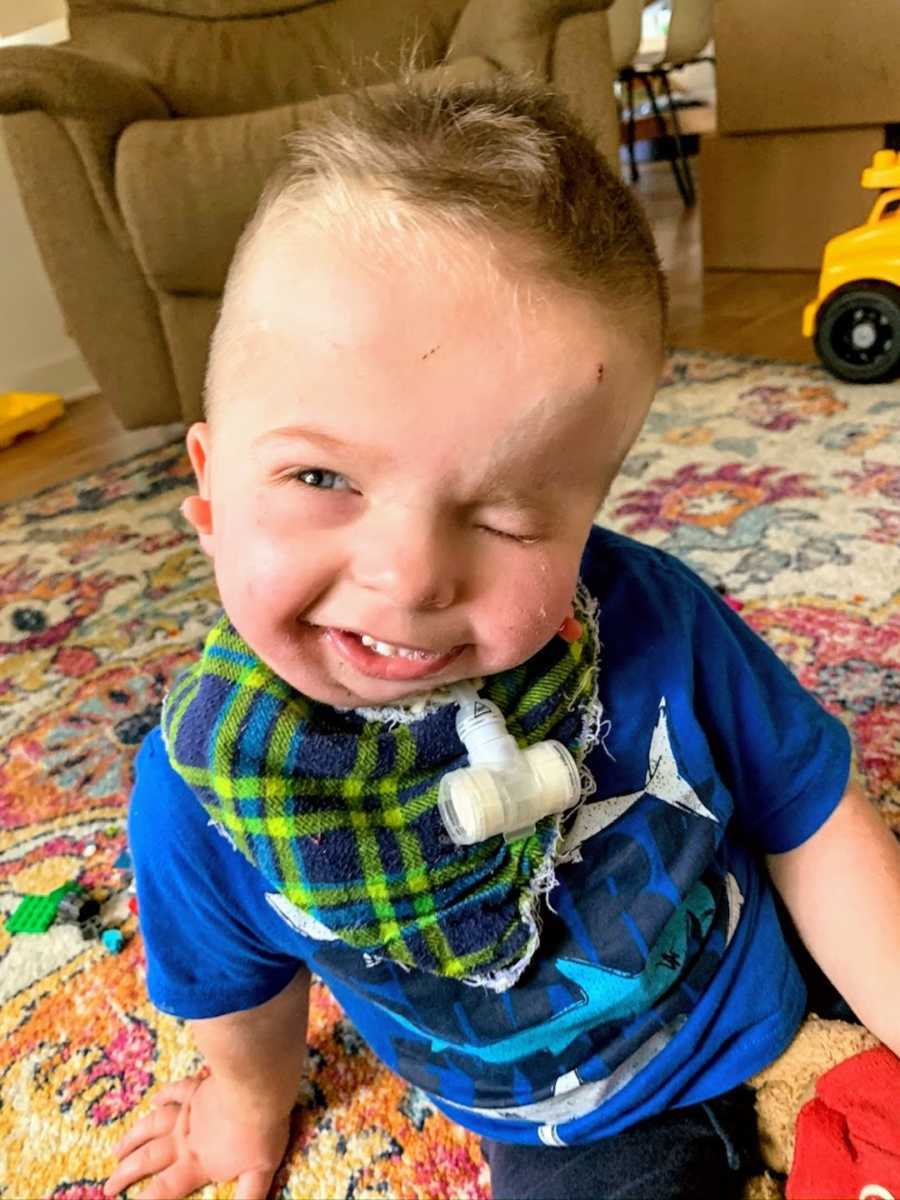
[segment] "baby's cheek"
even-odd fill
[[[281,620],[296,614],[303,601],[302,575],[305,561],[308,570],[309,558],[298,545],[273,536],[265,527],[252,520],[232,524],[227,546],[216,555],[216,575],[223,604],[230,615],[239,612],[251,620],[276,624]]]
[[[569,612],[577,577],[577,562],[573,565],[569,560],[532,552],[518,570],[507,571],[503,586],[494,592],[490,622],[492,628],[484,648],[498,663],[490,668],[495,671],[517,665],[529,658],[548,642]]]

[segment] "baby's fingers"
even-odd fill
[[[178,1108],[166,1106],[158,1108],[146,1115],[127,1132],[113,1148],[113,1153],[120,1161],[146,1143],[154,1139],[167,1138],[176,1123],[179,1112]]]
[[[165,1086],[151,1097],[151,1105],[156,1106],[168,1104],[176,1104],[181,1105],[189,1102],[201,1082],[198,1078],[188,1077]]]
[[[171,1163],[156,1175],[152,1182],[143,1187],[135,1200],[182,1200],[209,1182],[208,1177],[193,1160],[178,1160]]]
[[[235,1200],[266,1200],[273,1178],[273,1172],[261,1169],[245,1172],[239,1176],[235,1193]]]
[[[126,1153],[119,1165],[104,1186],[104,1195],[109,1196],[117,1195],[139,1180],[163,1171],[172,1163],[175,1154],[173,1140],[167,1137],[159,1137],[151,1141],[145,1141],[130,1153]]]

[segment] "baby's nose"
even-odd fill
[[[354,580],[360,587],[380,593],[396,607],[409,609],[446,608],[456,600],[459,585],[449,547],[435,533],[419,529],[413,532],[381,530],[367,537],[356,549],[352,570]]]

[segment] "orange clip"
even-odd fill
[[[569,615],[562,622],[557,632],[559,636],[569,643],[574,643],[581,637],[583,630],[581,623],[573,616]]]

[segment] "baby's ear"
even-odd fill
[[[200,495],[189,496],[181,503],[180,510],[185,519],[194,527],[198,535],[201,547],[211,558],[213,554],[212,510],[209,495],[209,457],[208,453],[209,435],[208,425],[201,422],[192,425],[188,431],[186,439],[187,450],[196,476]]]

